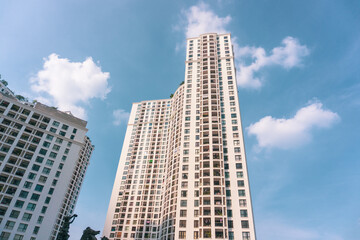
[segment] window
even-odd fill
[[[242,178],[243,176],[243,172],[241,170],[240,172],[236,172],[237,176],[237,178]]]
[[[17,200],[15,203],[15,207],[20,208],[22,208],[24,204],[24,201]]]
[[[186,220],[180,220],[180,222],[179,223],[181,228],[186,228]]]
[[[44,216],[43,218],[43,216],[39,216],[37,222],[39,224],[41,224],[43,221]]]
[[[28,176],[28,179],[34,180],[36,176],[36,174],[30,172]]]
[[[35,210],[36,206],[36,204],[30,203],[28,203],[26,210],[33,211]]]
[[[43,162],[44,158],[39,156],[36,158],[36,162],[41,163]]]
[[[57,127],[58,126],[61,124],[57,121],[54,121],[53,124],[53,126]]]
[[[250,240],[250,232],[242,232],[242,236],[243,240]]]
[[[32,216],[32,214],[28,213],[24,213],[23,217],[22,218],[23,221],[30,221]]]
[[[47,151],[47,150],[44,149],[40,149],[39,154],[46,155]]]
[[[55,137],[49,134],[47,134],[46,139],[51,141],[52,139],[53,141],[53,137]]]
[[[44,214],[46,213],[47,207],[43,206],[45,207],[42,207],[41,213]]]
[[[34,231],[33,229],[33,234],[36,234],[34,235],[38,234],[40,227],[39,226],[35,226]]]
[[[236,163],[236,169],[242,169],[242,163]]]
[[[238,196],[245,196],[245,190],[238,190]]]
[[[179,239],[186,239],[186,231],[179,231]]]
[[[25,232],[28,226],[27,224],[20,223],[18,227],[17,231],[21,232]]]
[[[240,210],[240,213],[241,217],[248,217],[248,215],[247,210]]]
[[[45,204],[49,204],[49,203],[51,199],[52,198],[48,197],[45,199]]]
[[[35,201],[39,201],[38,200],[40,196],[39,194],[34,194],[36,193],[32,194],[31,199],[31,200]]]
[[[39,182],[44,183],[46,182],[47,178],[48,177],[42,176],[39,177]]]
[[[24,188],[30,189],[31,188],[33,183],[31,182],[26,181],[24,184]]]
[[[12,230],[15,224],[15,222],[11,221],[7,221],[5,225],[5,229]],[[2,239],[1,237],[0,239]]]
[[[246,204],[246,199],[240,199],[239,202],[240,207],[246,207],[247,203]]]
[[[42,191],[44,188],[44,186],[39,184],[37,184],[35,188],[35,191],[42,192]]]
[[[244,185],[244,180],[238,180],[237,183],[238,187],[243,187]]]
[[[14,239],[15,240],[23,240],[23,238],[24,236],[19,234],[15,234]]]
[[[51,170],[50,168],[43,167],[45,168],[43,169],[42,173],[47,174],[49,174]]]
[[[248,220],[242,220],[241,223],[242,228],[249,228],[249,224]]]
[[[186,217],[187,215],[187,210],[180,210],[180,217]]]
[[[53,147],[53,150],[58,151],[60,148],[60,146],[55,144]]]
[[[20,213],[19,211],[14,210],[10,213],[10,217],[12,218],[16,218],[14,219],[18,218],[18,217]]]
[[[5,240],[9,240],[10,236],[10,233],[3,231],[0,236],[0,239]]]
[[[182,208],[183,207],[187,207],[187,200],[181,200],[180,204]]]
[[[19,197],[23,198],[27,198],[29,192],[25,191],[22,190],[19,195]]]

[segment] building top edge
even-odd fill
[[[51,116],[60,118],[80,126],[86,129],[87,121],[81,119],[70,114],[56,109],[52,107],[50,107],[39,102],[37,102],[34,107],[36,109],[41,111],[45,111],[47,114]]]
[[[198,39],[200,37],[204,35],[216,34],[216,35],[220,36],[227,35],[231,35],[231,33],[223,33],[219,34],[215,32],[207,32],[209,33],[205,33],[198,35],[200,36],[194,37],[186,38],[186,40]]]
[[[36,104],[31,104],[27,102],[23,102],[18,100],[16,97],[9,95],[1,93],[0,94],[1,98],[6,98],[10,100],[14,101],[21,105],[31,109],[35,109],[39,111],[43,114],[52,117],[64,120],[68,122],[76,125],[86,130],[87,121],[81,119],[69,114],[65,112],[60,111],[53,107],[50,107],[39,102],[34,103]]]
[[[131,104],[138,104],[146,102],[150,102],[163,101],[168,101],[172,99],[170,98],[168,99],[160,99],[150,100],[146,100],[138,102],[134,102]],[[186,84],[182,83],[175,91],[174,94]]]
[[[138,102],[134,102],[131,104],[137,104],[147,102],[163,101],[165,101],[172,100],[170,98],[168,99],[160,99],[150,100],[146,100]]]

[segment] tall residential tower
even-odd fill
[[[73,213],[80,189],[93,149],[90,139],[86,135],[86,121],[77,118],[68,113],[62,112],[54,108],[38,103],[34,104],[24,101],[23,97],[14,95],[12,91],[7,88],[5,83],[0,81],[0,240],[55,240],[64,217]]]
[[[199,37],[187,39],[187,49],[185,69],[185,80],[170,99],[149,101],[134,103],[132,108],[104,228],[104,235],[112,240],[121,239],[222,239],[255,240],[255,233],[245,152],[238,99],[233,52],[230,34],[208,33]]]

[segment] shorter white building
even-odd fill
[[[86,170],[94,147],[86,134],[88,130],[86,126],[87,122],[51,107],[38,103],[32,104],[18,100],[15,96],[4,84],[0,83],[1,90],[0,97],[0,239],[33,240],[37,239],[42,240],[55,239],[64,217],[73,213]]]

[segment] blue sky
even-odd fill
[[[74,113],[88,120],[89,135],[96,146],[76,208],[79,216],[71,228],[71,239],[80,239],[82,230],[89,226],[102,231],[126,127],[126,121],[133,101],[168,98],[184,78],[185,37],[208,31],[231,32],[235,45],[240,103],[251,185],[256,231],[259,240],[354,240],[360,238],[360,133],[360,1],[320,0],[289,1],[260,0],[252,1],[222,0],[201,2],[197,1],[39,1],[15,1],[5,0],[0,2],[0,73],[15,92]]]

